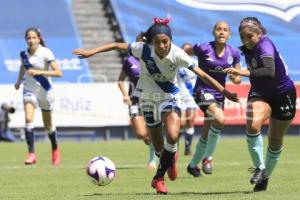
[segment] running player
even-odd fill
[[[156,173],[150,185],[157,190],[157,194],[167,194],[168,191],[164,181],[164,174],[168,171],[169,180],[175,180],[178,174],[178,170],[176,164],[176,160],[177,144],[180,126],[180,118],[182,105],[181,100],[180,91],[176,82],[176,75],[178,67],[187,67],[197,74],[202,79],[222,93],[228,98],[234,101],[238,101],[236,94],[230,93],[220,84],[195,65],[193,61],[183,50],[172,43],[172,38],[171,29],[168,25],[169,20],[155,18],[154,23],[144,34],[146,42],[137,42],[129,44],[125,43],[113,43],[105,44],[90,50],[80,49],[75,49],[72,53],[84,58],[91,56],[95,54],[116,49],[119,50],[127,50],[132,55],[140,59],[142,68],[140,77],[135,90],[134,95],[139,97],[139,101],[156,153],[160,154],[160,163]],[[165,143],[162,132],[163,124],[167,135]]]
[[[198,78],[196,84],[194,91],[195,99],[200,108],[203,112],[205,117],[204,120],[203,132],[197,144],[195,153],[187,168],[188,173],[196,177],[201,175],[198,165],[202,159],[202,169],[205,174],[212,174],[212,156],[215,151],[222,130],[224,126],[224,115],[223,111],[224,105],[224,95],[215,89],[208,85],[202,80]],[[225,86],[226,78],[227,74],[222,70],[231,67],[238,69],[240,69],[240,55],[238,50],[227,44],[227,42],[230,36],[230,28],[227,22],[221,21],[215,24],[213,29],[214,41],[202,44],[198,43],[193,47],[193,52],[198,58],[199,65],[205,72],[218,81],[221,85]],[[230,80],[235,84],[239,84],[241,80],[240,76],[229,75]]]
[[[253,175],[250,180],[251,185],[255,183],[254,192],[265,191],[267,190],[268,181],[276,166],[283,148],[283,138],[287,131],[296,112],[296,90],[293,82],[288,76],[284,62],[276,47],[269,37],[265,36],[266,30],[258,19],[254,17],[247,17],[242,20],[239,27],[240,38],[243,44],[241,49],[244,54],[248,69],[242,70],[231,68],[225,69],[226,73],[249,77],[251,86],[248,97],[247,116],[247,124],[246,129],[248,148],[253,163],[255,167]],[[263,158],[263,141],[261,133],[261,128],[263,124],[269,118],[268,141],[268,145],[266,155],[266,159]]]
[[[15,84],[15,87],[18,91],[24,77],[23,97],[25,114],[25,135],[28,148],[28,152],[26,160],[24,162],[26,165],[35,164],[37,160],[34,147],[34,115],[35,111],[38,106],[41,108],[43,121],[45,129],[48,134],[52,147],[52,164],[56,166],[60,164],[60,152],[57,143],[57,137],[56,139],[57,132],[52,117],[52,112],[54,104],[53,89],[50,77],[62,77],[62,72],[55,61],[55,57],[50,49],[46,48],[40,32],[37,28],[28,28],[25,33],[25,38],[28,48],[20,53],[22,65],[20,69],[18,78]]]
[[[197,77],[195,73],[194,73],[190,70],[184,67],[178,69],[177,78],[179,87],[183,102],[183,107],[181,119],[181,134],[182,132],[184,136],[185,144],[184,155],[191,155],[191,147],[193,136],[195,131],[194,126],[194,122],[196,114],[196,110],[198,109],[198,106],[195,101],[193,96],[193,92],[195,84]],[[197,62],[192,56],[192,45],[188,43],[184,43],[181,48],[190,56]]]

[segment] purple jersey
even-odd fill
[[[122,69],[128,77],[130,82],[129,89],[129,93],[128,91],[129,96],[132,96],[133,92],[134,91],[141,73],[141,70],[140,61],[136,58],[132,56],[130,56],[126,58],[123,63]]]
[[[198,43],[193,47],[194,53],[198,58],[198,63],[200,68],[212,77],[218,81],[221,85],[225,86],[226,78],[227,74],[223,73],[222,74],[222,70],[230,67],[234,67],[238,63],[240,62],[240,55],[238,50],[229,45],[226,45],[224,54],[220,57],[217,56],[215,52],[215,42],[213,41],[211,42],[202,44]],[[215,99],[220,101],[224,100],[223,94],[207,85],[206,83],[199,78],[197,79],[194,91],[196,93],[210,93],[214,95]]]
[[[256,68],[261,67],[261,58],[266,57],[272,57],[275,62],[275,76],[273,79],[257,78],[250,77],[251,89],[255,92],[261,95],[271,95],[284,93],[294,88],[294,84],[287,74],[286,68],[284,63],[280,55],[275,46],[270,39],[266,36],[262,36],[262,37],[254,49],[250,50],[246,50],[242,47],[248,69],[251,71],[251,68]]]

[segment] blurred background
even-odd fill
[[[100,54],[85,60],[77,58],[71,54],[73,49],[82,47],[91,48],[101,44],[116,41],[134,42],[137,34],[148,29],[155,17],[171,17],[170,25],[173,31],[173,42],[180,47],[184,42],[201,43],[213,40],[212,31],[214,25],[217,21],[224,20],[230,24],[232,33],[229,43],[236,48],[241,45],[238,33],[238,26],[241,19],[248,16],[256,16],[267,29],[267,33],[277,46],[287,65],[290,77],[296,82],[298,94],[297,105],[297,113],[288,134],[300,135],[299,96],[300,89],[299,85],[300,75],[299,57],[300,41],[300,0],[281,1],[273,0],[254,1],[248,0],[150,0],[17,0],[2,1],[0,7],[0,104],[5,103],[15,108],[15,112],[10,115],[9,125],[14,136],[18,139],[23,139],[24,115],[22,99],[22,89],[17,91],[14,88],[20,66],[19,52],[26,48],[26,43],[24,38],[25,30],[30,27],[36,27],[40,29],[47,46],[53,51],[64,74],[63,78],[53,79],[56,96],[54,115],[60,138],[80,140],[85,139],[94,140],[125,139],[134,138],[130,125],[127,106],[123,104],[122,97],[116,82],[122,66],[122,60],[126,54],[114,51]],[[244,78],[242,84],[238,86],[228,84],[228,89],[238,92],[241,102],[235,103],[226,101],[225,110],[227,125],[222,134],[239,135],[244,134],[246,100],[249,87],[248,79]],[[35,125],[37,129],[36,139],[42,139],[46,137],[42,125],[41,113],[37,111],[35,119]],[[196,136],[202,127],[202,115],[199,111],[196,123]],[[240,63],[245,67],[243,56]]]

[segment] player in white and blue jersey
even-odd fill
[[[60,165],[60,153],[58,148],[56,136],[57,134],[55,126],[52,119],[52,111],[54,104],[53,89],[50,77],[62,77],[62,72],[56,62],[54,55],[50,49],[46,48],[40,32],[37,28],[28,28],[25,33],[25,38],[28,48],[20,53],[22,65],[20,69],[18,78],[14,88],[19,89],[23,79],[24,79],[23,96],[25,115],[25,135],[28,148],[28,152],[26,160],[23,162],[26,164],[35,164],[37,160],[34,147],[34,115],[35,111],[38,106],[41,108],[44,125],[52,145],[52,165]]]
[[[168,191],[164,181],[164,176],[167,171],[169,179],[173,181],[177,178],[178,172],[176,164],[177,144],[180,127],[180,118],[182,106],[180,91],[176,78],[176,75],[179,67],[185,67],[190,69],[208,84],[215,88],[222,93],[228,98],[234,101],[238,101],[236,94],[231,93],[216,81],[200,69],[193,61],[183,50],[172,43],[172,36],[170,27],[168,25],[169,19],[159,19],[155,18],[154,23],[144,34],[145,42],[135,42],[130,44],[124,43],[113,43],[105,44],[90,50],[80,49],[75,49],[72,53],[84,58],[91,56],[95,54],[116,49],[129,51],[130,54],[140,59],[141,63],[141,74],[135,90],[134,95],[139,97],[139,101],[155,150],[160,156],[160,163],[156,173],[150,185],[157,190],[157,194],[167,194]],[[166,133],[166,141],[164,142],[162,131],[163,125]]]
[[[177,78],[183,102],[183,110],[181,118],[181,133],[184,137],[185,143],[184,155],[191,155],[191,147],[193,136],[195,131],[194,126],[194,122],[196,114],[196,110],[198,109],[198,105],[196,103],[194,99],[193,92],[197,77],[195,73],[194,73],[190,70],[186,68],[183,67],[178,69]],[[192,49],[192,45],[188,43],[184,43],[181,48],[190,56],[192,56],[192,52],[189,50]],[[197,63],[197,60],[192,57],[195,63]]]

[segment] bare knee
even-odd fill
[[[213,121],[212,124],[214,127],[220,129],[221,131],[224,127],[225,122],[224,117],[220,117],[222,118],[218,118]]]
[[[262,124],[259,122],[252,122],[251,124],[247,124],[247,132],[250,134],[258,134],[256,133],[260,132]]]

